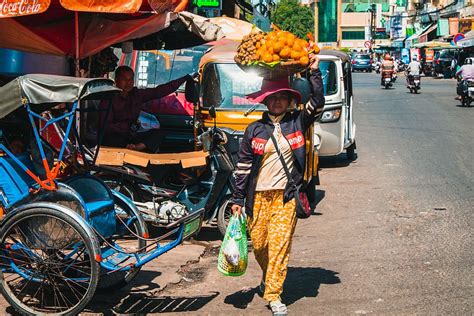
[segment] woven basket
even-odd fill
[[[265,63],[260,62],[253,65],[242,65],[236,61],[237,65],[242,69],[247,72],[251,72],[263,77],[267,79],[274,79],[283,77],[287,77],[300,72],[304,71],[308,66],[303,65],[298,61],[288,60],[290,61],[282,61],[275,65],[269,65]]]

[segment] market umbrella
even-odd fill
[[[4,0],[0,5],[0,47],[38,53],[70,56],[79,59],[92,55],[119,42],[134,41],[134,45],[141,46],[164,45],[164,40],[160,40],[160,31],[172,26],[176,29],[178,24],[183,24],[181,30],[190,32],[199,39],[202,43],[218,39],[222,36],[219,28],[205,19],[186,12],[174,12],[183,10],[187,4],[189,0],[163,0],[159,1],[149,0],[148,4],[138,0],[111,0],[107,1],[91,0],[37,0],[37,5],[29,9],[21,8],[22,0]],[[182,47],[189,46],[186,42],[182,41]],[[171,38],[176,42],[179,36],[175,36]],[[198,22],[201,26],[195,26],[193,22]]]

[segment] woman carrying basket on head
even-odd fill
[[[247,215],[248,225],[256,258],[263,272],[262,281],[258,289],[268,303],[274,315],[287,315],[286,305],[281,302],[280,296],[283,290],[283,284],[286,277],[291,243],[297,219],[296,214],[295,192],[293,182],[297,186],[303,182],[306,155],[305,150],[305,132],[315,120],[319,118],[324,106],[323,85],[317,57],[313,57],[310,66],[311,99],[303,110],[290,111],[295,104],[300,104],[301,94],[289,87],[288,78],[277,80],[264,80],[260,91],[248,96],[251,101],[265,104],[269,110],[263,113],[262,119],[251,124],[247,127],[241,144],[236,173],[236,185],[233,195],[232,211],[236,214],[240,213],[245,202],[245,211]],[[292,179],[291,185],[279,154],[281,154]],[[278,145],[278,149],[274,146],[275,141]]]

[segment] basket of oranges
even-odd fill
[[[268,33],[254,30],[248,35],[244,37],[237,50],[237,54],[234,59],[239,66],[244,70],[254,72],[261,76],[268,78],[273,78],[287,76],[303,71],[309,65],[310,59],[310,53],[318,53],[319,51],[316,45],[303,39],[298,38],[293,34],[289,32],[280,30],[275,27],[272,31]]]

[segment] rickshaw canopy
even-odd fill
[[[39,74],[31,74],[18,77],[12,81],[0,88],[0,119],[11,113],[25,104],[40,105],[46,104],[52,106],[62,103],[71,103],[79,100],[94,99],[106,99],[111,97],[115,93],[119,93],[120,89],[114,86],[113,80],[102,78],[81,78],[62,76]]]

